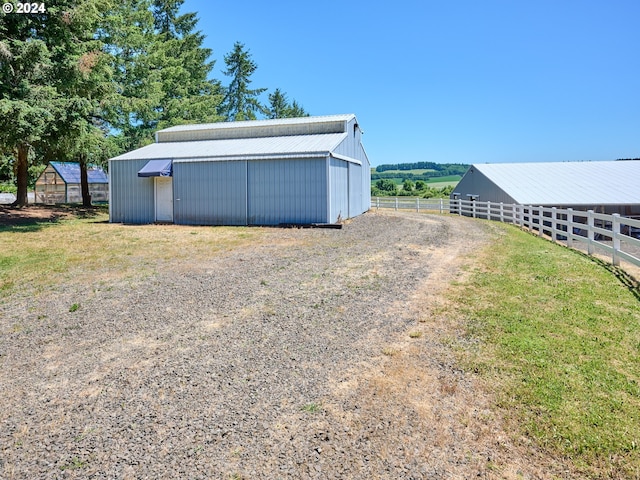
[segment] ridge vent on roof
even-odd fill
[[[211,124],[185,125],[170,128],[156,132],[157,143],[210,140],[274,137],[305,135],[339,133],[346,132],[348,121],[356,117],[352,115],[337,115],[322,117],[307,117],[296,119],[288,119],[230,122],[223,122]]]

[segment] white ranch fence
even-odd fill
[[[615,214],[611,215],[587,211],[527,205],[508,204],[457,199],[424,199],[408,197],[373,197],[372,208],[380,208],[409,209],[417,211],[435,211],[511,223],[542,236],[547,235],[552,241],[564,243],[568,247],[574,248],[581,244],[585,246],[588,254],[592,255],[597,249],[610,255],[613,265],[619,265],[621,259],[640,267],[640,219],[625,217]]]
[[[428,199],[416,197],[372,197],[371,207],[376,209],[383,208],[392,208],[396,210],[405,209],[410,209],[418,212],[423,211],[437,211],[440,213],[448,213],[450,201],[449,199],[444,199],[430,198]]]

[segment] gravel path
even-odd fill
[[[163,262],[155,276],[116,284],[98,290],[92,285],[61,285],[57,292],[32,296],[31,302],[15,295],[0,306],[0,478],[247,478],[447,478],[490,477],[491,456],[502,437],[492,429],[490,414],[474,396],[473,386],[455,366],[437,337],[440,326],[427,322],[440,290],[460,274],[459,266],[466,255],[489,239],[485,224],[468,219],[405,213],[370,213],[350,221],[342,230],[267,229],[263,242],[226,251],[198,264]],[[81,307],[72,313],[68,307],[82,297]],[[461,398],[475,405],[455,404]]]

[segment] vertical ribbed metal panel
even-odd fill
[[[138,177],[137,173],[146,164],[148,160],[116,160],[110,162],[109,178],[110,198],[110,222],[140,224],[151,223],[155,222],[154,197],[154,187],[153,178],[144,178]]]
[[[362,208],[356,212],[350,211],[350,218],[368,210],[371,202],[371,176],[370,172],[371,168],[367,155],[361,142],[362,138],[362,133],[360,129],[355,127],[355,118],[348,123],[346,130],[348,134],[346,138],[334,149],[335,153],[352,158],[361,162],[362,166],[360,173],[360,185],[359,190],[362,195]],[[353,190],[355,180],[352,176],[352,170],[350,170],[349,183],[350,181],[350,190]]]
[[[330,195],[331,195],[329,223],[334,223],[341,219],[345,219],[350,217],[349,210],[349,197],[348,166],[347,162],[340,159],[330,158]]]
[[[247,225],[247,161],[200,161],[199,162],[179,163],[174,162],[173,169],[174,191],[174,223],[179,224],[202,225]]]
[[[248,225],[277,225],[283,223],[303,224],[327,222],[327,204],[326,159],[284,159],[280,160],[261,160],[248,162]]]
[[[348,164],[349,192],[349,217],[353,217],[359,215],[369,209],[363,207],[363,196],[362,187],[363,189],[362,173],[363,169],[361,165],[350,163]]]
[[[369,210],[371,206],[371,167],[368,161],[363,162],[361,179],[362,183],[363,203],[363,211],[365,212]]]

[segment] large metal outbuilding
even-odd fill
[[[111,222],[141,224],[159,222],[199,225],[263,225],[333,223],[359,215],[368,210],[370,205],[370,165],[361,141],[362,131],[354,114],[177,126],[156,132],[155,143],[109,160],[110,197],[109,210]]]
[[[498,203],[565,208],[572,208],[580,210],[593,210],[606,214],[617,213],[624,216],[640,216],[640,161],[636,160],[621,161],[513,163],[473,164],[457,185],[451,197],[466,200],[473,199],[483,202],[488,201]]]

